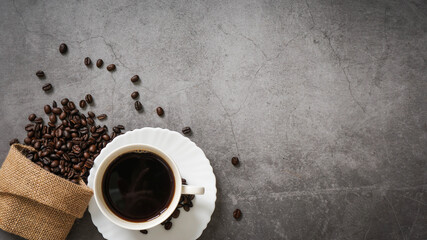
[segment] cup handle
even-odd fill
[[[182,194],[193,195],[203,195],[205,191],[205,188],[203,187],[196,186],[182,185]]]

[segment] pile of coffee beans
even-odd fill
[[[46,170],[77,184],[80,176],[86,183],[89,172],[93,165],[95,159],[103,148],[113,139],[122,133],[124,126],[120,125],[113,127],[113,132],[109,135],[107,126],[95,125],[96,115],[92,112],[88,112],[87,115],[79,111],[74,103],[67,98],[61,99],[61,108],[54,100],[52,105],[44,105],[44,111],[48,117],[49,121],[45,124],[43,118],[37,117],[34,113],[29,115],[28,119],[31,123],[26,125],[27,136],[24,140],[24,144],[34,147],[36,151],[27,153],[26,156],[38,165]],[[92,96],[89,93],[84,100],[80,100],[80,106],[86,107],[86,102],[93,102]],[[107,118],[107,114],[101,114],[96,117],[101,120]],[[19,142],[17,139],[12,139],[11,144]]]
[[[175,219],[179,217],[180,215],[180,210],[178,209],[182,208],[186,211],[188,212],[193,205],[192,200],[194,200],[195,196],[196,195],[186,195],[182,194],[177,207],[171,216],[163,222],[160,224],[163,225],[166,230],[170,230],[172,227],[172,219]],[[182,179],[182,183],[183,185],[187,185],[187,183],[186,179]],[[146,230],[140,230],[141,233],[146,234],[149,232]]]

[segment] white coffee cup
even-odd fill
[[[94,182],[94,198],[100,210],[107,219],[120,227],[132,230],[140,230],[152,228],[160,224],[172,215],[178,204],[181,196],[181,194],[195,194],[199,195],[204,194],[204,187],[191,186],[187,185],[182,185],[181,175],[175,162],[165,153],[159,149],[153,146],[145,144],[131,144],[119,148],[108,155],[101,163],[95,175]],[[116,158],[125,153],[136,151],[141,151],[148,151],[156,154],[159,156],[167,163],[171,170],[173,175],[175,184],[173,196],[168,207],[158,216],[147,221],[139,222],[128,221],[118,216],[110,210],[105,201],[102,191],[102,183],[103,177],[108,167]]]

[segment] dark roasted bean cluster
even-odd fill
[[[87,116],[79,111],[74,103],[65,97],[61,100],[62,108],[54,101],[52,106],[48,105],[44,106],[44,111],[48,116],[49,121],[45,124],[43,119],[31,113],[28,118],[32,123],[26,125],[27,136],[24,140],[25,144],[34,147],[35,152],[29,152],[25,155],[31,160],[44,169],[64,178],[77,183],[80,176],[86,183],[89,172],[93,165],[95,159],[103,148],[113,139],[117,136],[121,134],[124,127],[120,125],[113,127],[113,132],[109,135],[107,126],[95,125],[96,115],[92,112],[88,112]],[[107,114],[101,114],[97,117],[100,121],[106,118]],[[19,142],[15,138],[10,144]],[[89,95],[91,102],[93,97]]]

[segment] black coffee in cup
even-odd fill
[[[107,168],[103,177],[102,184],[102,193],[106,204],[113,213],[126,221],[141,222],[147,221],[158,216],[167,209],[173,197],[175,189],[175,183],[173,174],[171,169],[165,161],[161,157],[154,153],[147,151],[135,151],[122,154],[113,161]]]

